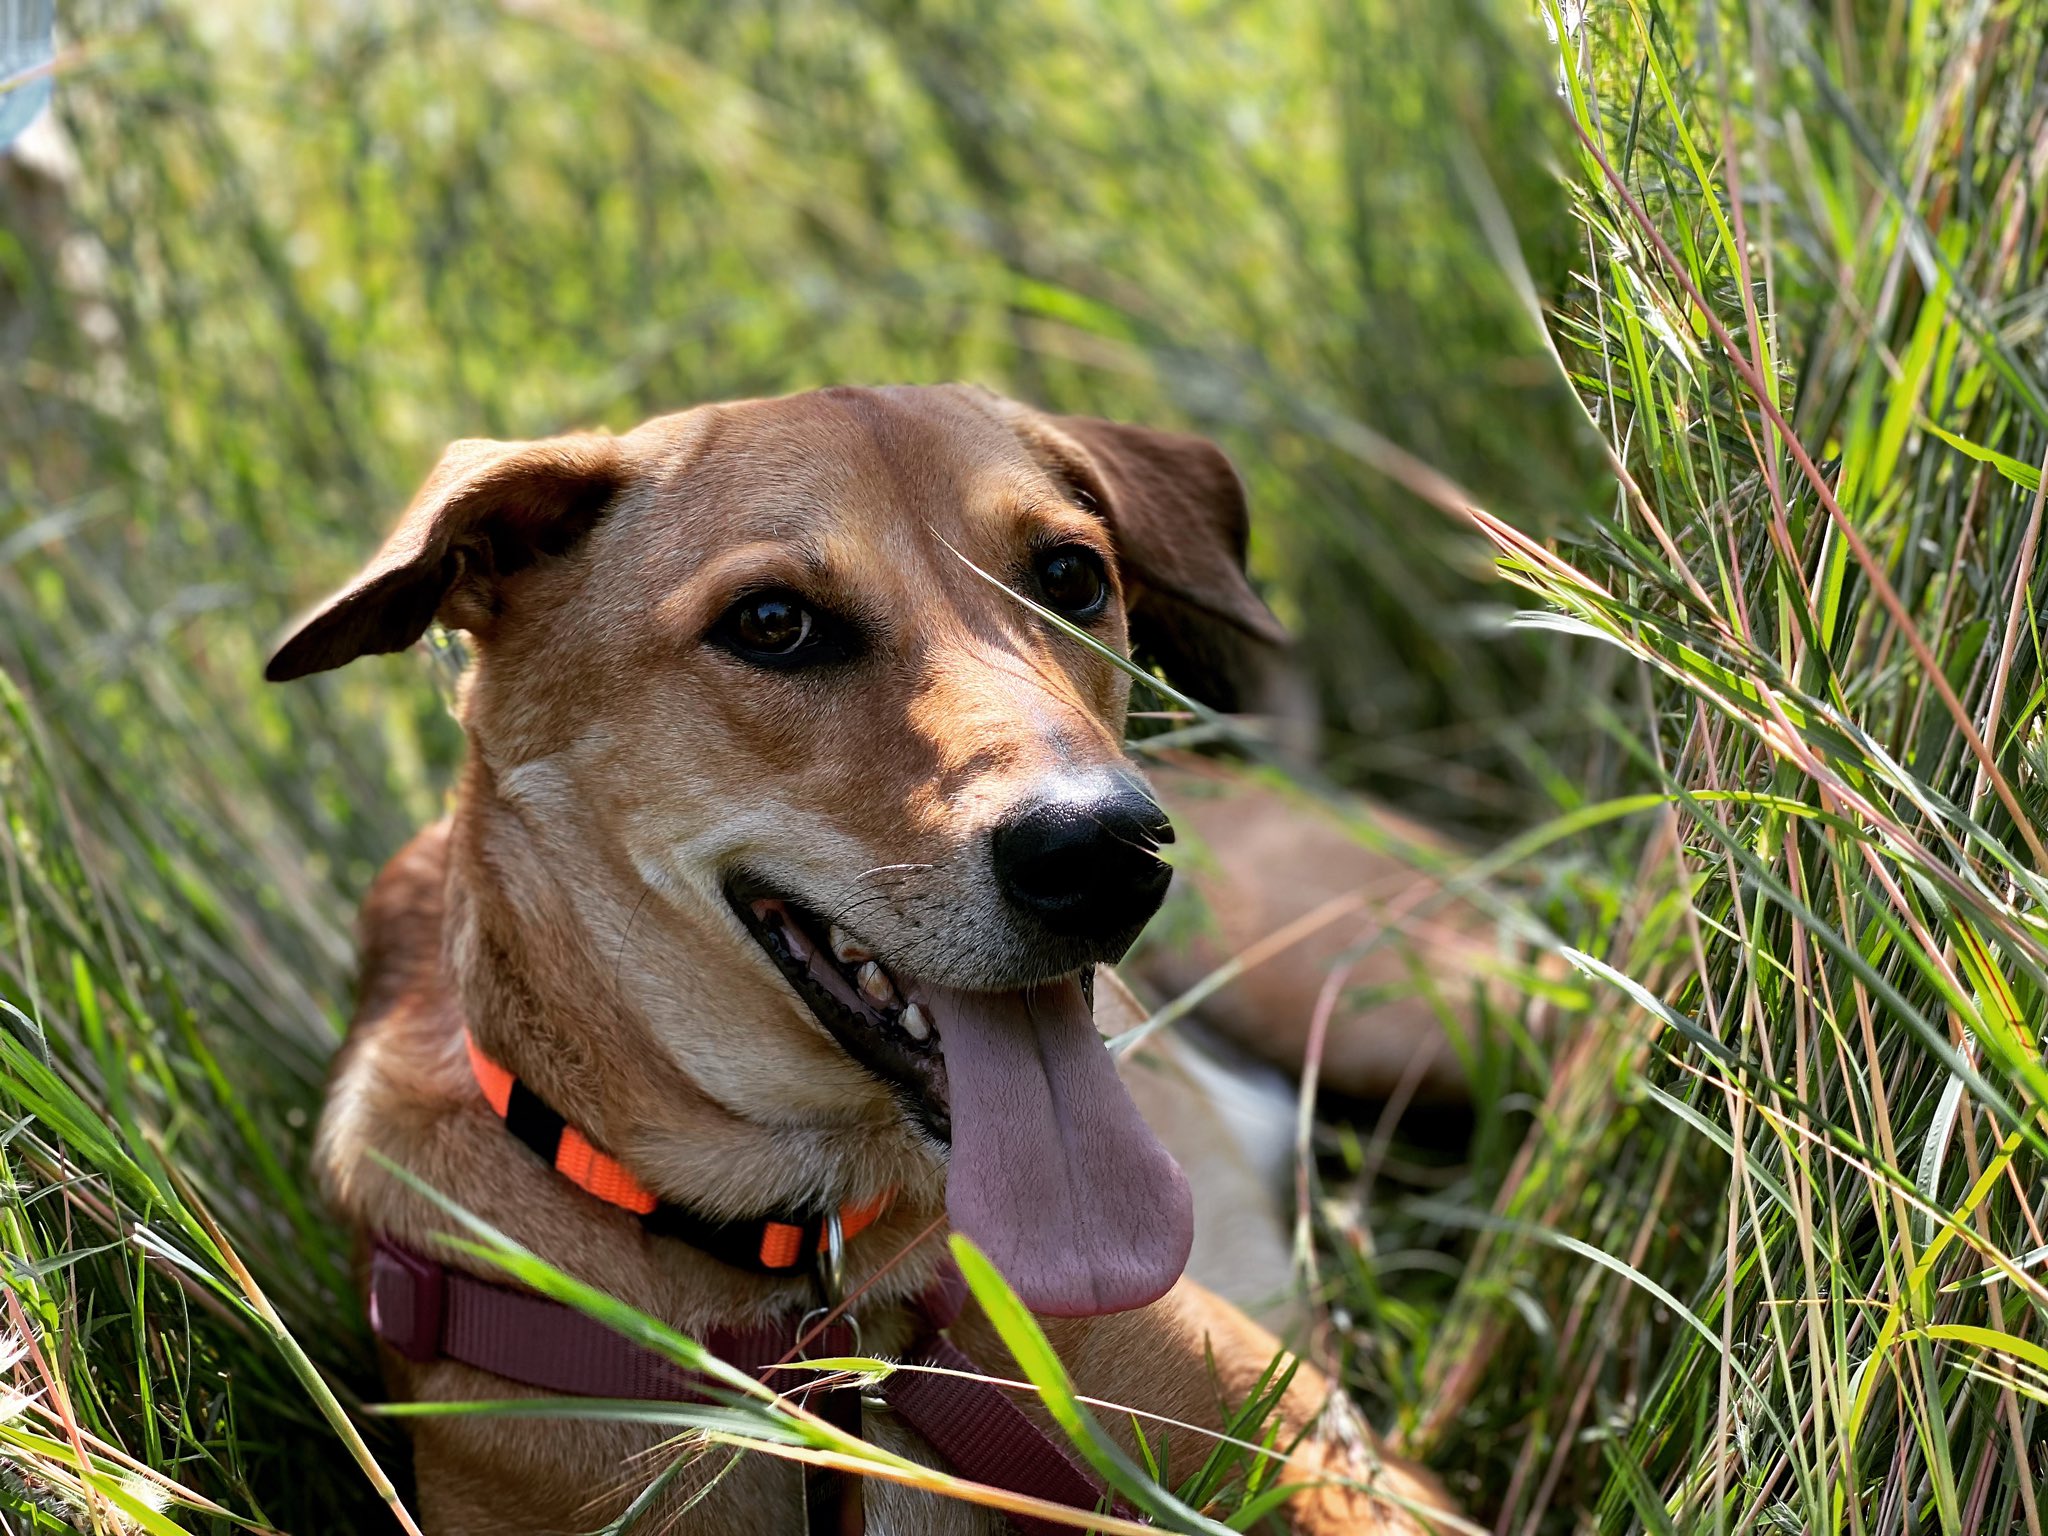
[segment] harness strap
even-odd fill
[[[1062,1445],[1041,1431],[1001,1389],[972,1375],[978,1370],[973,1360],[941,1336],[933,1335],[922,1344],[913,1363],[967,1375],[941,1375],[918,1371],[899,1371],[885,1379],[880,1391],[890,1406],[963,1477],[1075,1508],[1093,1510],[1102,1506],[1103,1490]],[[1072,1536],[1071,1528],[1012,1514],[1009,1519],[1028,1536]]]
[[[448,1358],[520,1384],[559,1394],[650,1401],[704,1401],[706,1382],[585,1315],[552,1300],[449,1268],[380,1236],[372,1247],[369,1318],[374,1332],[406,1358],[421,1363]],[[986,1380],[908,1370],[889,1374],[878,1390],[889,1406],[964,1478],[1081,1510],[1102,1508],[1103,1490],[1065,1447],[1039,1429],[1002,1390]],[[782,1390],[798,1383],[802,1373],[774,1369],[789,1355],[792,1336],[786,1326],[707,1330],[698,1340],[710,1353]],[[950,1274],[912,1303],[921,1327],[904,1363],[972,1374],[973,1361],[941,1335],[960,1312],[966,1287]],[[842,1323],[825,1328],[810,1348],[819,1355],[853,1354],[860,1347],[853,1329]],[[1072,1536],[1072,1528],[1013,1514],[1008,1517],[1022,1536]]]
[[[550,1393],[650,1401],[700,1401],[705,1381],[590,1318],[541,1295],[500,1285],[447,1266],[379,1236],[372,1251],[370,1279],[370,1320],[376,1335],[417,1364],[448,1358]],[[788,1354],[793,1335],[786,1326],[713,1330],[701,1343],[722,1359],[746,1373],[762,1377]],[[858,1345],[853,1329],[836,1323],[823,1331],[813,1349],[842,1355]]]

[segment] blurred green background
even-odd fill
[[[1335,1336],[1351,1386],[1499,1531],[2039,1531],[2044,1109],[2041,875],[2027,845],[2043,801],[2040,526],[2048,9],[2036,1],[1568,0],[801,0],[797,3],[65,4],[55,117],[0,164],[0,962],[10,1295],[45,1356],[13,1366],[45,1406],[0,1412],[0,1505],[27,1530],[82,1520],[66,1417],[100,1436],[86,1481],[175,1506],[180,1528],[382,1529],[362,1456],[403,1464],[393,1435],[353,1449],[324,1425],[374,1387],[342,1249],[305,1176],[310,1120],[349,999],[352,909],[381,860],[442,807],[459,750],[445,653],[386,657],[282,690],[259,682],[267,642],[362,559],[450,437],[525,437],[823,383],[973,380],[1044,405],[1206,432],[1252,487],[1255,575],[1302,640],[1333,777],[1502,855],[1523,929],[1581,957],[1540,1041],[1497,1017],[1472,1112],[1411,1156],[1348,1119],[1324,1127]],[[1468,498],[1549,553],[1489,540],[1457,513]],[[1928,640],[1929,668],[1885,616],[1879,576]],[[1766,402],[1813,448],[1807,477]]]
[[[1576,723],[1564,658],[1498,631],[1507,605],[1475,540],[1373,470],[1367,433],[1401,442],[1537,527],[1583,503],[1592,440],[1499,256],[1518,243],[1554,286],[1568,251],[1538,20],[1503,4],[797,4],[737,6],[524,4],[66,5],[56,153],[44,140],[0,168],[0,667],[24,692],[5,794],[82,801],[44,807],[87,889],[22,898],[8,993],[40,1018],[82,950],[137,1038],[80,1054],[89,1093],[167,1130],[181,1178],[242,1223],[236,1236],[314,1355],[367,1388],[338,1255],[302,1173],[320,1079],[350,996],[352,910],[378,864],[442,806],[461,745],[436,668],[396,656],[283,690],[259,682],[264,650],[288,617],[353,571],[449,438],[627,426],[686,404],[843,382],[974,380],[1043,405],[1207,432],[1228,448],[1252,488],[1257,575],[1298,632],[1325,706],[1333,769],[1451,826],[1499,831],[1539,813]],[[257,1463],[272,1518],[366,1492],[345,1462],[283,1486]],[[291,1381],[245,1363],[263,1413],[311,1427]]]
[[[1534,650],[1472,640],[1495,608],[1474,546],[1363,465],[1346,435],[1367,424],[1534,525],[1583,502],[1589,463],[1571,401],[1489,243],[1522,237],[1551,286],[1563,275],[1561,195],[1547,162],[1561,131],[1533,53],[1541,29],[1511,7],[1456,0],[1430,7],[903,5],[209,7],[198,13],[76,7],[68,26],[89,45],[64,102],[79,173],[50,237],[81,256],[69,265],[26,247],[11,268],[35,324],[13,326],[14,357],[97,384],[87,395],[11,366],[4,404],[11,473],[150,583],[127,594],[139,621],[224,669],[247,661],[285,615],[345,575],[449,438],[627,425],[685,404],[846,381],[978,380],[1033,402],[1209,431],[1228,447],[1254,488],[1260,572],[1306,637],[1345,770],[1460,820],[1511,822],[1529,813],[1531,779],[1493,722],[1542,735]],[[66,273],[90,290],[101,341],[67,328]],[[394,663],[359,729],[383,732]],[[49,592],[35,609],[60,626],[87,617]],[[443,762],[446,733],[395,755]],[[400,781],[400,821],[422,812],[417,783]]]

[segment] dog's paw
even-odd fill
[[[1441,1485],[1428,1471],[1385,1452],[1344,1396],[1332,1396],[1316,1426],[1289,1459],[1289,1479],[1306,1486],[1289,1504],[1290,1527],[1299,1536],[1332,1536],[1348,1532],[1358,1536],[1449,1536],[1470,1529]]]

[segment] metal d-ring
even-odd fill
[[[844,1297],[844,1275],[845,1237],[841,1216],[836,1209],[824,1217],[824,1255],[819,1270],[823,1299],[827,1306],[837,1306]]]
[[[844,1272],[845,1238],[841,1218],[836,1211],[823,1218],[823,1250],[813,1271],[813,1282],[821,1303],[802,1316],[796,1328],[796,1338],[800,1342],[813,1326],[830,1316],[844,1299]],[[856,1354],[861,1351],[861,1332],[857,1319],[847,1312],[838,1319],[851,1330]]]
[[[831,1315],[832,1307],[820,1306],[804,1314],[797,1324],[794,1337],[800,1343],[814,1326]],[[858,1321],[850,1315],[843,1315],[837,1320],[848,1328],[852,1335],[855,1355],[862,1352],[861,1330]],[[808,1354],[799,1352],[799,1359],[808,1359]]]

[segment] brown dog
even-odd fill
[[[897,1256],[941,1215],[983,1247],[1046,1324],[1083,1393],[1180,1420],[1219,1426],[1276,1351],[1273,1338],[1182,1276],[1195,1220],[1188,1183],[1131,1104],[1098,1037],[1087,978],[1126,949],[1164,894],[1166,819],[1122,759],[1127,675],[997,586],[1025,594],[1120,652],[1131,643],[1227,705],[1253,687],[1283,636],[1241,574],[1246,509],[1228,461],[1200,440],[1036,412],[969,388],[846,390],[696,409],[614,436],[452,446],[376,559],[283,644],[268,675],[288,679],[412,644],[435,617],[472,638],[461,713],[472,746],[455,813],[396,857],[365,905],[362,1000],[320,1130],[320,1159],[333,1200],[364,1236],[430,1254],[448,1219],[378,1167],[387,1157],[562,1268],[691,1334],[795,1322],[815,1300],[805,1271],[759,1274],[650,1227],[634,1197],[727,1231],[886,1206],[845,1249],[865,1350],[902,1350],[944,1252],[934,1241]],[[601,1421],[438,1416],[413,1421],[421,1508],[434,1532],[573,1532],[610,1520],[653,1475],[657,1430]],[[692,1531],[800,1531],[797,1470],[757,1455],[685,1469],[662,1507]],[[1297,1531],[1422,1529],[1399,1505],[1437,1506],[1426,1477],[1309,1435],[1291,1473],[1373,1477],[1390,1500],[1328,1485],[1296,1497],[1285,1516]],[[999,1530],[989,1511],[883,1483],[867,1490],[870,1526],[900,1535]],[[390,1387],[409,1400],[473,1400],[531,1391],[456,1360],[385,1353]],[[1015,1374],[984,1322],[970,1314],[951,1331],[985,1371]],[[1329,1389],[1304,1368],[1283,1407],[1296,1430],[1316,1420]],[[870,1439],[935,1461],[901,1421],[871,1409]],[[1207,1446],[1176,1434],[1171,1465],[1196,1466]],[[554,1168],[530,1151],[535,1117],[548,1121]]]

